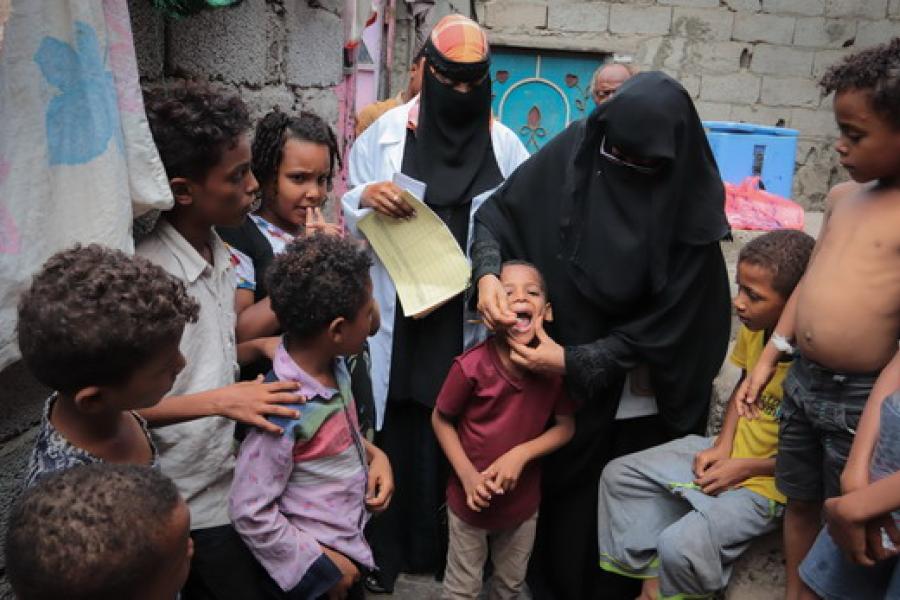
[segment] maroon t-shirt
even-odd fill
[[[455,359],[436,401],[436,408],[443,414],[454,419],[462,447],[475,468],[482,471],[507,451],[542,434],[552,424],[551,417],[555,414],[571,414],[575,407],[566,394],[561,377],[526,373],[520,377],[508,371],[503,367],[493,342],[489,340],[472,348]],[[524,467],[515,489],[507,494],[494,496],[489,507],[477,513],[467,507],[464,488],[455,473],[449,479],[447,489],[447,504],[454,514],[470,525],[487,530],[507,529],[522,523],[534,514],[540,502],[540,474],[539,461],[532,461]]]

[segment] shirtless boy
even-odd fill
[[[753,413],[760,390],[765,387],[781,354],[794,346],[798,355],[785,381],[776,470],[777,488],[789,498],[783,526],[788,579],[787,599],[798,598],[803,588],[797,568],[819,532],[822,501],[840,493],[840,478],[865,402],[880,371],[897,352],[900,330],[900,172],[900,38],[891,42],[848,57],[825,74],[820,84],[826,93],[835,91],[834,112],[841,135],[834,146],[854,182],[836,186],[830,191],[823,229],[806,274],[791,297],[756,368],[737,395],[744,403],[741,411]]]

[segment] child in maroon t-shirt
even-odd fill
[[[436,435],[455,472],[447,487],[449,545],[443,595],[450,598],[476,598],[481,590],[483,569],[489,550],[494,569],[490,598],[515,598],[520,593],[533,543],[540,495],[540,470],[536,459],[568,443],[574,433],[573,405],[565,394],[562,377],[534,374],[515,365],[510,358],[509,337],[523,344],[536,344],[544,320],[551,320],[552,314],[543,277],[533,265],[518,261],[504,263],[499,279],[507,291],[510,308],[519,319],[509,332],[500,333],[454,359],[431,418]]]

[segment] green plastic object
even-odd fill
[[[242,0],[149,0],[155,9],[167,16],[178,19],[193,15],[210,8],[220,8],[239,4]]]

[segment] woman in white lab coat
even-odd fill
[[[451,15],[438,22],[426,43],[422,93],[415,99],[382,115],[354,144],[349,159],[350,188],[341,201],[350,232],[361,237],[355,224],[372,209],[398,219],[411,215],[412,208],[399,197],[400,189],[391,182],[397,172],[425,183],[424,201],[444,221],[467,254],[473,238],[473,216],[484,201],[529,155],[515,133],[491,116],[490,56],[485,34],[476,23],[459,15]],[[382,312],[382,329],[370,340],[373,388],[379,432],[376,440],[389,456],[394,469],[396,491],[390,509],[371,524],[370,539],[382,575],[367,582],[370,588],[391,590],[398,572],[441,572],[446,548],[440,508],[444,502],[447,466],[429,423],[436,396],[454,357],[483,337],[484,328],[471,322],[461,295],[420,320],[406,319],[397,303],[396,289],[377,256],[372,271],[374,293]]]

